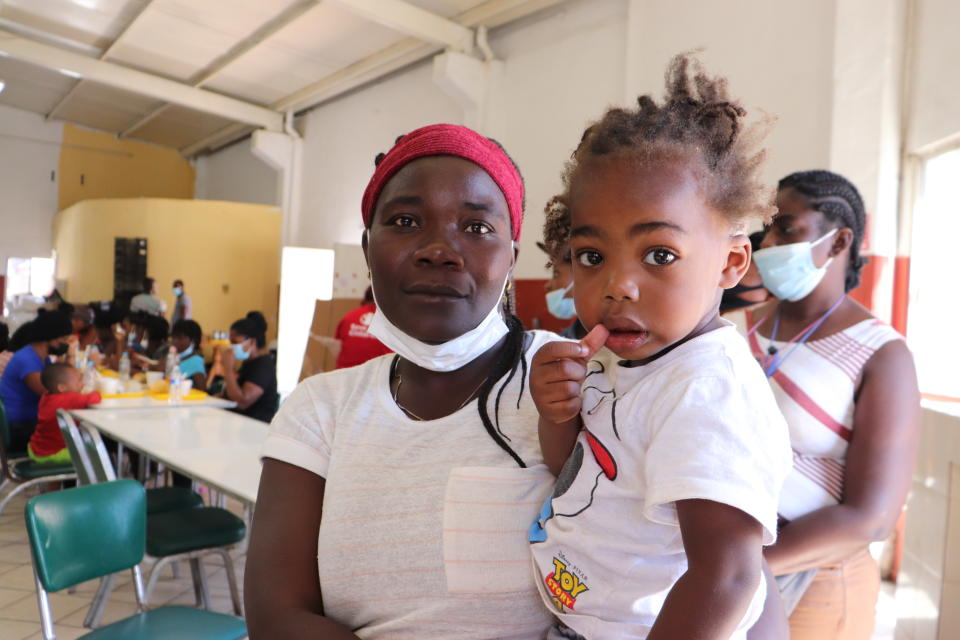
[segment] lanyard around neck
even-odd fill
[[[772,376],[794,352],[802,344],[813,334],[840,305],[846,297],[844,293],[831,306],[826,312],[798,333],[779,350],[772,344],[776,338],[776,333],[779,326],[781,311],[780,303],[777,304],[774,326],[770,339],[770,344],[768,348],[769,355],[757,358],[768,378]],[[769,314],[748,330],[747,337],[751,336],[769,318]],[[785,350],[789,347],[789,351]]]

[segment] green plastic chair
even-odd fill
[[[144,602],[148,603],[161,572],[168,564],[182,560],[188,560],[193,579],[197,605],[209,609],[210,597],[206,577],[201,562],[206,555],[220,555],[224,565],[235,613],[242,616],[242,606],[233,560],[229,553],[230,548],[245,539],[246,527],[244,521],[223,508],[195,506],[156,513],[148,513],[146,553],[158,560],[152,569],[146,587]],[[93,475],[93,482],[111,482],[117,479],[111,460],[99,432],[74,419],[69,413],[65,412],[59,417],[67,426],[67,437],[74,442],[70,455],[76,450],[78,458],[86,458]],[[106,580],[99,591],[85,623],[93,627],[99,619],[106,595],[113,586]]]
[[[98,480],[91,458],[99,458],[100,452],[96,451],[96,444],[92,438],[84,438],[77,427],[73,417],[66,411],[61,409],[57,411],[57,419],[60,430],[71,456],[78,480],[78,484],[82,486],[112,479],[104,475]],[[147,514],[201,507],[203,503],[202,497],[191,489],[184,487],[159,487],[147,489]]]
[[[77,478],[72,464],[40,464],[28,458],[26,452],[10,452],[11,435],[9,424],[2,401],[0,401],[0,472],[2,472],[1,491],[9,485],[14,485],[0,501],[0,514],[4,510],[9,502],[18,494],[30,487],[41,483],[73,480]]]
[[[145,552],[147,526],[144,488],[134,480],[119,480],[39,495],[28,501],[25,516],[34,566],[43,640],[56,640],[48,594],[93,579],[128,569],[132,569],[138,613],[80,637],[87,640],[237,640],[246,636],[247,630],[243,620],[233,616],[186,607],[172,606],[145,610],[142,577],[139,567]]]

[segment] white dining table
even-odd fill
[[[166,412],[148,408],[140,409],[88,409],[71,411],[75,417],[128,448],[142,453],[174,470],[250,505],[255,504],[261,471],[260,451],[268,431],[268,424],[239,414],[211,407],[170,407]]]
[[[227,399],[211,396],[195,400],[185,400],[172,404],[167,400],[161,400],[147,395],[139,397],[111,398],[103,398],[99,404],[89,405],[91,409],[99,410],[112,409],[167,409],[179,407],[199,408],[203,407],[220,408],[232,408],[236,406],[235,402]]]

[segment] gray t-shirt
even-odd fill
[[[177,297],[171,319],[171,325],[181,320],[186,320],[191,319],[192,313],[192,305],[190,297],[184,293]]]
[[[164,315],[166,308],[166,303],[156,296],[148,293],[142,293],[133,297],[131,301],[130,308],[130,312],[143,312],[154,315]]]

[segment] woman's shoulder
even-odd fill
[[[318,373],[307,378],[300,382],[297,388],[304,387],[317,397],[328,397],[341,396],[355,390],[360,391],[369,391],[373,389],[378,378],[387,379],[386,374],[380,375],[383,370],[389,367],[390,360],[396,356],[392,352],[369,360],[359,365]]]

